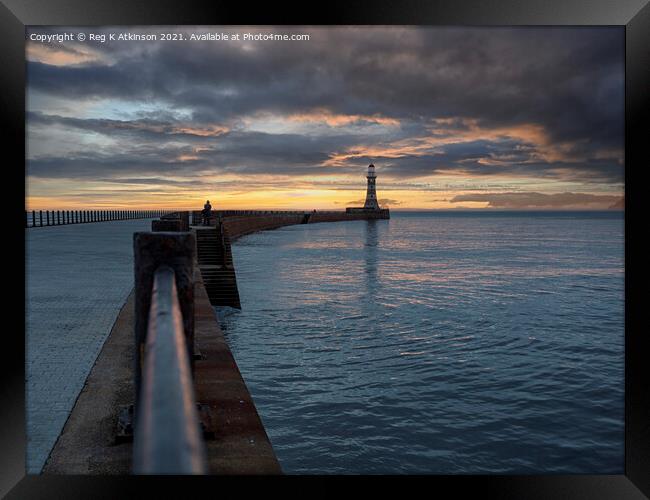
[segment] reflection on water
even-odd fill
[[[617,214],[396,215],[389,221],[362,221],[294,226],[243,237],[233,247],[243,311],[222,315],[228,340],[286,473],[622,473],[623,458],[623,219]]]
[[[366,235],[364,251],[365,261],[365,271],[367,278],[367,289],[369,297],[374,297],[378,285],[377,280],[377,247],[378,243],[377,226],[377,220],[367,220],[365,229]]]

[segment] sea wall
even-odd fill
[[[342,212],[337,213],[327,212],[318,212],[311,214],[309,223],[326,222],[348,221],[355,220],[384,219],[386,219],[385,213],[381,212],[348,213]]]
[[[195,361],[194,379],[197,402],[202,406],[204,433],[210,474],[281,474],[281,468],[254,403],[221,329],[197,265],[195,269],[194,296],[194,332],[195,352],[200,353]],[[43,470],[44,474],[124,475],[132,472],[132,438],[119,436],[117,430],[121,410],[134,402],[134,365],[135,293],[131,292],[117,318]]]
[[[304,220],[304,215],[298,213],[289,215],[259,215],[223,217],[223,225],[225,230],[232,241],[244,235],[263,230],[273,229],[284,226],[299,224]]]
[[[262,212],[245,215],[230,215],[226,214],[221,218],[225,230],[232,241],[244,235],[259,231],[278,228],[279,227],[298,224],[309,224],[323,222],[331,222],[376,219],[383,219],[387,218],[387,212],[382,211],[374,213],[370,212],[351,213],[341,212],[289,212],[274,214],[270,214]]]
[[[281,469],[253,401],[221,330],[213,306],[227,299],[228,285],[234,290],[229,306],[240,307],[230,241],[247,234],[289,225],[386,218],[388,212],[269,212],[252,211],[214,215],[209,226],[196,226],[191,229],[197,237],[197,260],[195,264],[194,309],[195,374],[194,381],[197,401],[200,405],[210,473],[215,474],[279,474]],[[43,471],[52,474],[126,474],[131,472],[132,450],[131,433],[119,431],[125,412],[134,402],[134,379],[135,353],[133,332],[135,328],[134,307],[135,294],[131,293],[97,359]],[[182,213],[173,213],[152,222],[152,231],[182,231],[186,227],[188,216]],[[195,214],[192,221],[200,221],[199,215]],[[223,224],[224,234],[220,232],[219,221]]]

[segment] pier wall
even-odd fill
[[[200,270],[195,265],[194,284],[194,338],[195,352],[200,353],[195,360],[194,379],[197,402],[208,409],[209,423],[205,436],[210,474],[281,474],[281,468],[251,396],[221,329],[215,311],[211,305]],[[134,403],[134,366],[135,293],[132,292],[121,310],[60,435],[43,469],[44,474],[120,475],[132,473],[132,440],[117,436],[117,425],[121,409]]]
[[[299,213],[288,215],[257,215],[241,216],[223,217],[223,227],[230,237],[231,241],[244,235],[263,230],[273,229],[284,226],[299,224],[304,220],[304,215]]]
[[[215,306],[225,306],[241,309],[241,304],[237,285],[236,272],[232,255],[231,242],[242,236],[256,232],[290,225],[385,218],[387,212],[359,212],[355,213],[343,212],[313,212],[225,211],[214,213],[210,220],[210,225],[195,225],[191,228],[197,235],[198,265],[201,271],[211,304]],[[182,231],[180,219],[153,221],[152,226],[153,231],[165,230]],[[200,222],[199,216],[195,213],[192,220]]]
[[[287,212],[272,214],[261,212],[251,212],[245,215],[230,215],[226,212],[221,218],[224,228],[230,237],[231,241],[236,239],[244,235],[263,230],[273,229],[284,226],[300,224],[309,224],[323,222],[332,222],[375,219],[388,219],[387,212],[382,211],[377,213],[367,212],[354,213],[338,212]]]
[[[335,213],[321,212],[323,213],[316,212],[311,215],[309,223],[326,222],[334,222],[343,221],[360,220],[383,219],[389,218],[381,213],[374,213],[370,212],[362,213]]]
[[[249,211],[245,213],[216,213],[209,226],[188,227],[197,237],[197,261],[195,265],[194,296],[194,342],[197,355],[194,359],[194,385],[197,401],[205,413],[204,436],[207,451],[209,472],[213,474],[279,474],[281,469],[254,403],[221,329],[213,306],[224,298],[227,285],[237,292],[235,272],[230,249],[230,241],[247,234],[289,225],[388,218],[388,212],[271,212]],[[120,435],[118,423],[125,409],[134,403],[134,367],[135,293],[131,293],[120,313],[92,369],[43,470],[45,474],[124,474],[132,472],[132,443],[129,437]],[[176,213],[152,222],[152,231],[182,231],[189,225],[186,214]],[[239,307],[238,293],[228,306]],[[192,221],[200,221],[195,212]],[[225,233],[220,232],[220,221]],[[202,252],[213,248],[214,252]]]

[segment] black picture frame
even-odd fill
[[[16,197],[5,205],[5,222],[15,239],[5,239],[4,247],[17,252],[15,259],[24,262],[25,249],[23,229],[25,178],[18,165],[24,165],[25,129],[25,86],[24,29],[26,25],[219,25],[223,24],[270,25],[302,24],[311,25],[341,24],[516,25],[625,25],[626,50],[625,145],[625,291],[626,295],[625,372],[625,473],[621,475],[444,476],[404,478],[417,483],[426,478],[428,492],[453,491],[455,497],[470,494],[490,497],[509,498],[643,498],[650,495],[650,365],[646,360],[647,346],[642,310],[642,297],[635,292],[643,286],[640,232],[632,227],[639,222],[643,184],[639,180],[647,161],[647,145],[650,129],[650,8],[647,0],[455,0],[435,1],[431,0],[328,2],[320,7],[308,4],[282,8],[273,2],[254,6],[242,3],[160,0],[156,1],[78,0],[0,0],[0,100],[5,148],[5,173],[10,175],[4,193]],[[0,443],[0,494],[12,498],[115,498],[132,495],[135,490],[155,485],[171,495],[178,488],[186,494],[189,482],[218,489],[236,484],[219,478],[142,478],[81,477],[25,475],[25,377],[24,308],[21,281],[17,279],[18,286],[5,284],[7,290],[2,357]],[[376,477],[365,483],[381,487],[386,478]],[[285,488],[286,477],[272,479],[279,488]],[[10,318],[18,318],[14,327],[8,327]],[[287,478],[307,482],[310,478]]]

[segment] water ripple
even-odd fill
[[[243,311],[219,310],[229,343],[250,389],[285,473],[623,473],[623,314],[624,310],[623,219],[618,214],[464,215],[395,214],[390,221],[352,222],[295,226],[244,237],[233,246]]]

